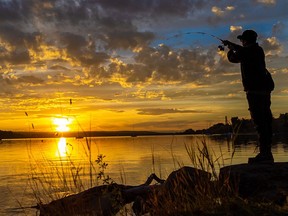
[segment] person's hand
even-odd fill
[[[235,47],[233,43],[229,43],[231,44],[228,44],[228,48],[231,50],[235,50]]]
[[[223,40],[222,42],[224,46],[229,46],[227,47],[231,50],[232,48],[232,50],[236,48],[235,47],[233,43],[227,40]]]
[[[227,40],[223,40],[222,42],[224,46],[230,46],[228,45],[232,43],[231,42]]]

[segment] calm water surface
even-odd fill
[[[218,164],[217,169],[221,166],[233,164],[246,163],[248,157],[255,156],[255,141],[240,140],[240,145],[232,145],[232,142],[226,139],[217,139],[214,137],[192,136],[149,136],[147,137],[110,137],[81,139],[69,138],[36,139],[10,140],[2,140],[0,144],[0,215],[36,215],[36,211],[29,209],[21,209],[21,207],[32,206],[37,203],[36,197],[40,197],[42,202],[49,202],[51,199],[48,194],[54,197],[61,196],[66,193],[71,193],[74,187],[73,179],[77,180],[77,185],[81,182],[84,188],[88,188],[90,184],[102,184],[103,180],[97,180],[97,175],[99,171],[98,165],[95,161],[100,154],[104,155],[104,162],[108,164],[104,174],[108,176],[118,183],[135,185],[143,183],[151,173],[155,173],[162,178],[166,178],[170,172],[178,168],[183,165],[193,166],[186,148],[195,150],[196,154],[198,154],[197,148],[202,148],[202,141],[206,142],[214,159],[221,157],[215,164]],[[288,142],[277,140],[273,146],[273,153],[276,162],[282,162],[287,161],[288,155]],[[71,187],[69,188],[63,188],[63,184]]]

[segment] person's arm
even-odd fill
[[[239,45],[231,42],[227,40],[223,40],[223,44],[224,46],[228,46],[229,50],[232,50],[237,51],[241,49],[243,47]]]
[[[237,52],[233,51],[235,50],[230,49],[227,54],[227,56],[228,60],[232,63],[240,63],[241,62],[239,56],[238,57]]]
[[[241,59],[240,60],[239,52],[241,51],[242,47],[243,46],[238,45],[227,40],[224,40],[223,43],[226,46],[228,46],[229,50],[227,54],[227,57],[230,62],[235,63],[240,63]]]

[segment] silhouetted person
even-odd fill
[[[245,30],[242,34],[237,37],[241,41],[243,46],[238,45],[226,40],[222,42],[224,45],[228,45],[229,50],[227,54],[228,60],[233,63],[240,63],[241,67],[242,84],[243,84],[247,99],[251,117],[254,122],[257,131],[259,135],[259,140],[260,152],[255,158],[249,158],[248,163],[257,163],[268,162],[273,163],[274,159],[271,151],[272,137],[272,113],[270,108],[271,102],[271,92],[274,88],[274,83],[269,72],[266,68],[264,50],[257,44],[257,33],[252,30]]]

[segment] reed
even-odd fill
[[[60,156],[60,152],[57,160],[53,159],[53,160],[44,157],[41,161],[45,161],[45,163],[38,163],[37,159],[34,157],[33,152],[30,151],[29,155],[31,172],[29,178],[29,184],[37,204],[39,206],[43,205],[62,198],[72,194],[75,194],[88,189],[94,186],[101,185],[108,185],[114,182],[106,172],[108,165],[103,154],[93,155],[91,149],[92,144],[90,139],[85,139],[84,143],[80,142],[84,153],[84,162],[77,163],[68,153],[65,158]],[[71,144],[67,144],[68,147]]]
[[[181,215],[185,216],[192,215],[216,215],[241,215],[245,216],[260,215],[287,215],[287,211],[274,205],[263,203],[254,203],[240,198],[228,185],[221,183],[218,178],[218,171],[223,165],[226,159],[220,150],[220,155],[216,155],[210,148],[203,136],[203,141],[199,144],[184,145],[191,162],[191,166],[212,174],[212,179],[207,178],[196,180],[197,187],[188,190],[180,184],[173,186],[171,194],[167,194],[163,194],[162,190],[151,193],[149,202],[150,208],[150,215]],[[93,155],[91,150],[92,144],[92,139],[86,139],[82,145],[85,150],[85,155],[89,167],[87,170],[83,164],[76,164],[70,156],[64,160],[60,157],[58,162],[47,160],[47,164],[31,163],[31,168],[30,185],[33,190],[34,196],[38,204],[48,203],[71,194],[77,193],[97,185],[109,185],[115,182],[106,172],[109,167],[104,154]],[[133,215],[131,204],[125,206],[118,212],[117,216]],[[183,165],[181,161],[177,161],[171,146],[171,156],[176,170]],[[155,172],[155,151],[152,146],[151,153],[151,162],[152,168]],[[122,181],[125,182],[125,171],[124,167],[120,174]],[[187,182],[185,178],[180,176],[179,182]],[[172,196],[172,194],[181,194],[181,196]],[[115,198],[114,202],[117,204],[118,200]],[[33,160],[32,154],[30,159]]]
[[[177,179],[178,185],[174,185],[174,187],[169,189],[169,194],[166,190],[164,195],[162,191],[157,191],[151,198],[150,196],[149,204],[152,215],[212,215],[217,212],[217,211],[223,203],[223,198],[226,197],[231,196],[231,193],[224,189],[216,183],[218,182],[217,165],[220,170],[220,162],[223,157],[223,155],[218,156],[210,150],[203,136],[203,141],[195,146],[195,144],[189,145],[185,144],[186,151],[190,159],[192,167],[211,173],[213,181],[208,178],[200,178],[195,180],[196,187],[190,186],[188,188],[186,184],[182,185],[182,183],[185,183],[190,180],[184,175],[179,175]],[[177,160],[171,146],[171,159],[173,162],[176,170],[183,166],[182,162]]]
[[[209,147],[204,137],[200,144],[185,145],[186,151],[191,161],[191,166],[210,173],[212,174],[212,179],[200,177],[194,181],[195,187],[191,185],[187,187],[186,183],[188,179],[185,175],[179,175],[177,182],[180,184],[172,186],[167,193],[167,190],[156,190],[151,196],[146,204],[149,208],[150,215],[161,215],[200,216],[208,215],[211,216],[224,216],[222,215],[236,216],[240,215],[243,216],[274,215],[282,216],[287,215],[287,207],[281,207],[268,203],[257,203],[243,199],[224,181],[219,180],[218,170],[224,165],[225,157],[220,149],[220,155],[216,155]],[[181,162],[176,160],[172,151],[171,151],[173,163],[181,165]],[[233,151],[231,160],[232,161],[235,152]]]

